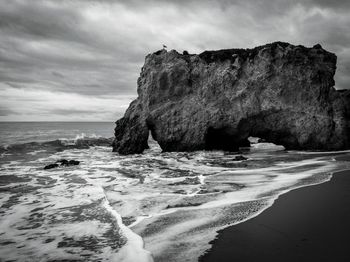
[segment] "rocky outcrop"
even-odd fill
[[[138,81],[138,98],[131,103],[123,118],[117,121],[115,131],[114,150],[122,154],[140,153],[148,147],[147,143],[149,131],[164,151],[187,151],[207,149],[220,149],[234,151],[240,147],[249,145],[248,136],[261,137],[266,141],[282,145],[289,149],[335,150],[349,148],[349,129],[344,95],[334,89],[334,76],[336,68],[336,56],[326,51],[319,45],[309,48],[291,45],[287,43],[276,42],[251,49],[233,49],[214,51],[206,51],[198,55],[181,54],[174,50],[169,52],[161,50],[147,56]]]
[[[347,133],[350,137],[350,89],[345,89],[347,90],[338,90],[339,93],[341,93],[341,96],[344,102],[346,110],[347,128]]]
[[[62,159],[55,162],[56,163],[46,165],[44,168],[45,170],[50,169],[56,168],[60,166],[66,167],[79,165],[80,163],[80,161],[74,160],[70,160]]]

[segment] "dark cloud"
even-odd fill
[[[347,0],[312,0],[310,1],[309,1],[311,5],[319,6],[321,7],[325,7],[333,9],[346,9],[350,8],[350,2]]]
[[[84,17],[84,10],[93,9],[92,1],[87,4],[83,1],[64,1],[60,3],[56,1],[15,1],[8,2],[2,1],[0,11],[0,30],[1,34],[0,53],[0,81],[22,83],[24,88],[26,83],[35,81],[45,85],[49,89],[86,94],[87,95],[131,93],[136,83],[129,78],[136,76],[143,59],[141,55],[135,55],[133,49],[125,52],[127,43],[114,38],[106,40],[100,33],[98,28],[93,28],[94,24],[88,17]],[[66,75],[65,78],[58,78],[58,75]],[[95,89],[91,87],[103,87]]]
[[[60,73],[54,71],[53,70],[52,75],[57,77],[60,78],[64,78],[64,75]]]
[[[81,106],[95,97],[99,99],[90,111],[97,111],[114,121],[113,114],[126,106],[130,97],[136,96],[136,81],[146,54],[160,49],[163,43],[172,49],[187,50],[192,53],[197,53],[207,49],[217,49],[237,47],[251,47],[278,40],[310,46],[320,42],[325,49],[338,54],[338,68],[336,76],[336,87],[341,89],[349,88],[350,74],[350,1],[345,0],[176,0],[32,0],[0,0],[0,91],[17,96],[28,105],[32,101],[26,108],[35,120],[35,115],[44,110],[49,114],[64,116],[66,112],[57,104],[55,109],[45,108],[42,100],[36,100],[33,90],[39,93],[44,91],[47,99],[58,92],[62,97],[66,94],[86,102],[76,103]],[[8,103],[1,113],[10,117],[21,111],[21,106],[14,103]],[[106,97],[116,97],[115,111],[111,110],[113,103],[109,100],[109,114],[101,111]],[[84,109],[70,108],[75,115],[92,115]],[[24,97],[15,90],[22,90],[28,97]],[[37,108],[35,103],[42,103]],[[12,97],[13,101],[19,98]],[[127,100],[122,98],[128,96]]]
[[[0,107],[0,116],[5,116],[15,113],[15,112],[5,107],[1,106]]]
[[[44,1],[15,1],[8,1],[2,4],[0,11],[0,28],[10,35],[17,36],[21,34],[20,38],[31,38],[35,37],[43,39],[54,39],[59,40],[63,38],[66,39],[79,39],[79,26],[80,18],[79,14],[67,6],[56,6],[46,5]]]

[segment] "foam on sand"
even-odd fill
[[[131,229],[123,224],[121,216],[111,207],[107,198],[105,198],[103,206],[114,216],[120,228],[127,239],[127,243],[113,256],[112,261],[121,262],[136,262],[134,261],[143,262],[154,262],[150,252],[144,249],[144,244],[142,238],[138,235],[134,233]]]

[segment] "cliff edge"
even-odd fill
[[[248,136],[264,138],[268,142],[283,145],[288,149],[337,150],[349,148],[350,140],[349,108],[343,94],[334,89],[334,76],[336,68],[336,55],[325,50],[319,45],[309,48],[281,42],[276,42],[251,49],[232,49],[213,51],[206,51],[198,55],[163,50],[147,55],[138,80],[138,98],[131,103],[124,116],[116,122],[113,150],[123,154],[140,153],[148,147],[147,141],[150,132],[163,151],[184,151],[220,149],[234,151],[240,147],[249,145]]]

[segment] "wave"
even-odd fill
[[[123,224],[121,215],[115,211],[110,204],[106,196],[105,197],[103,207],[111,213],[116,220],[119,227],[123,233],[127,240],[126,244],[120,249],[118,253],[114,255],[113,261],[128,262],[132,262],[136,261],[143,262],[153,262],[152,256],[150,252],[144,249],[144,243],[142,238],[131,230],[131,229]]]
[[[0,230],[3,240],[16,243],[0,246],[0,252],[6,260],[55,260],[116,261],[120,262],[145,261],[194,261],[212,246],[210,242],[217,236],[216,232],[228,226],[248,220],[270,207],[278,196],[292,189],[326,181],[331,178],[331,173],[348,166],[348,164],[332,160],[339,155],[317,155],[301,154],[297,151],[252,151],[245,154],[248,159],[243,165],[235,166],[237,154],[220,151],[172,152],[162,152],[155,141],[144,154],[134,155],[126,155],[112,154],[109,147],[98,146],[89,150],[64,150],[42,155],[37,159],[27,158],[31,161],[23,161],[23,156],[18,154],[19,161],[10,161],[0,166],[0,171],[6,184],[6,190],[0,203],[3,207],[3,216],[6,223]],[[48,148],[77,148],[80,143],[92,143],[101,137],[81,134],[73,139],[60,139],[60,147],[48,145]],[[82,162],[78,169],[57,169],[47,172],[42,169],[44,164],[53,162],[59,159],[74,159]],[[30,251],[33,257],[27,257]],[[23,236],[28,240],[23,243]],[[42,144],[53,143],[49,141]]]
[[[60,138],[55,140],[40,142],[35,142],[17,143],[8,145],[0,146],[0,153],[11,153],[13,154],[20,153],[18,154],[25,153],[36,151],[52,151],[56,152],[61,151],[68,149],[86,149],[93,146],[111,146],[113,138],[107,138],[94,135],[88,136],[83,133],[79,135],[72,139],[70,138]]]

